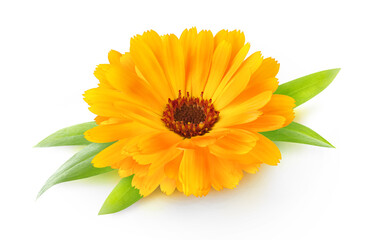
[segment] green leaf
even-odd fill
[[[326,88],[333,80],[336,76],[340,70],[340,68],[332,69],[319,72],[308,75],[283,84],[279,86],[275,94],[281,94],[290,96],[295,99],[296,106],[298,106],[309,100],[318,94]]]
[[[92,143],[77,153],[61,166],[47,181],[38,194],[37,198],[43,194],[47,190],[51,187],[59,183],[80,179],[86,178],[108,172],[114,170],[108,167],[104,168],[94,168],[91,162],[94,156],[104,149],[113,143]]]
[[[84,138],[84,132],[98,125],[94,122],[88,122],[86,123],[78,124],[76,125],[61,129],[54,133],[49,136],[36,145],[35,147],[46,147],[59,146],[80,145],[87,145],[91,143],[92,142],[90,142]]]
[[[114,213],[122,210],[130,206],[142,198],[143,197],[139,194],[139,190],[133,187],[131,184],[133,176],[129,176],[129,177],[122,178],[118,184],[108,196],[99,212],[99,215]]]
[[[317,133],[309,128],[301,124],[293,122],[285,127],[274,131],[264,132],[260,133],[262,134],[271,140],[274,141],[290,142],[297,143],[313,145],[323,147],[333,148],[335,147]]]

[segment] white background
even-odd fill
[[[0,239],[251,239],[380,239],[380,186],[381,180],[380,133],[380,62],[381,51],[380,24],[380,8],[375,1],[214,1],[142,1],[0,1],[0,76],[1,206]],[[215,33],[221,29],[240,29],[245,32],[247,41],[251,43],[251,52],[260,50],[264,55],[276,58],[282,64],[278,77],[282,83],[307,74],[327,69],[341,67],[341,71],[334,82],[322,93],[309,102],[297,108],[296,120],[314,129],[338,148],[332,149],[284,143],[279,145],[284,157],[278,167],[263,166],[256,175],[246,175],[235,190],[213,191],[205,198],[186,197],[178,193],[168,197],[158,191],[120,213],[104,216],[96,216],[104,200],[119,180],[115,173],[53,186],[36,202],[36,194],[49,176],[78,149],[66,147],[33,150],[33,145],[54,131],[73,124],[89,121],[93,118],[81,96],[85,90],[96,86],[97,82],[93,74],[96,65],[107,62],[108,50],[129,51],[129,38],[152,28],[160,34],[173,33],[179,35],[183,29],[193,26],[202,29],[210,29]]]

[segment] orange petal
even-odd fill
[[[254,163],[250,164],[241,166],[244,171],[249,173],[254,174],[259,170],[260,164],[261,163]]]
[[[230,133],[225,136],[217,141],[213,144],[209,146],[210,152],[216,156],[225,158],[228,156],[245,154],[251,151],[255,145],[258,138],[256,135],[248,131],[240,129],[230,129]]]
[[[143,134],[147,134],[153,130],[148,128],[143,125],[136,122],[128,122],[126,123],[116,124],[100,125],[88,130],[84,134],[85,138],[91,142],[102,143],[112,142],[126,138],[128,138]]]
[[[99,84],[100,87],[111,88],[113,87],[109,84],[105,75],[107,71],[108,71],[111,66],[111,64],[99,64],[96,68],[94,72],[94,76],[98,79],[100,83]]]
[[[225,136],[229,133],[229,130],[227,129],[215,129],[217,130],[212,130],[212,131],[202,136],[199,136],[193,137],[190,139],[194,145],[198,146],[199,147],[206,147],[212,144],[213,144],[219,139]]]
[[[148,111],[154,113],[158,116],[162,114],[162,109],[164,104],[157,105],[158,101],[154,98],[150,98],[150,95],[144,93],[144,87],[139,87],[140,90],[132,90],[138,94],[134,94],[131,90],[128,95],[118,90],[98,87],[86,91],[83,95],[85,100],[90,106],[89,110],[96,114],[101,116],[112,117],[123,117],[122,111],[116,105],[116,103],[121,102],[125,103],[127,105],[132,105],[136,108],[143,109],[140,111]],[[155,104],[149,102],[156,102],[156,106]],[[145,100],[140,99],[144,98]]]
[[[266,105],[270,100],[272,96],[272,92],[268,91],[257,95],[249,99],[244,102],[236,105],[234,101],[225,108],[221,109],[219,122],[217,122],[215,126],[222,127],[232,126],[247,123],[252,122],[258,118],[262,113],[259,109]]]
[[[136,164],[134,160],[130,157],[124,159],[121,163],[118,170],[118,175],[122,178],[130,176],[134,174],[134,165]]]
[[[180,90],[185,94],[185,62],[183,49],[180,41],[175,35],[171,34],[172,35],[167,35],[163,37],[164,52],[166,61],[164,61],[165,67],[164,67],[166,74],[175,93],[176,93]]]
[[[184,88],[185,88],[187,92],[191,92],[191,82],[188,80],[190,71],[192,64],[194,64],[193,59],[194,52],[195,50],[195,46],[197,34],[197,29],[194,27],[190,29],[185,29],[181,35],[180,39],[182,46],[184,54],[185,64],[185,68],[186,80],[184,84]]]
[[[167,177],[166,177],[161,181],[160,186],[161,191],[167,195],[171,195],[174,191],[176,188],[176,181]]]
[[[195,50],[192,63],[189,68],[188,81],[191,85],[191,93],[195,96],[199,96],[203,90],[207,80],[209,73],[213,55],[213,51],[214,47],[213,46],[214,42],[213,35],[210,31],[201,31],[197,36],[195,46]]]
[[[286,120],[285,117],[277,115],[273,115],[265,114],[266,115],[262,115],[252,122],[241,125],[235,126],[234,127],[245,129],[252,132],[262,132],[271,131],[279,129],[283,127]]]
[[[281,159],[281,154],[277,146],[270,140],[262,135],[257,133],[256,135],[258,136],[259,140],[258,140],[256,145],[250,153],[253,163],[256,162],[261,162],[265,163],[269,165],[276,165],[278,164],[280,159]]]
[[[169,162],[170,162],[181,154],[183,152],[180,150],[175,148],[171,148],[164,151],[162,151],[150,154],[135,154],[133,157],[139,164],[144,165],[150,164],[148,171],[148,175],[151,175],[155,173],[158,169],[163,168]]]
[[[174,98],[175,96],[170,86],[160,63],[160,61],[155,54],[155,50],[150,47],[156,43],[154,43],[155,39],[152,39],[152,44],[148,45],[144,40],[142,36],[136,36],[135,38],[131,39],[130,50],[131,55],[135,62],[136,66],[144,77],[150,84],[159,96],[161,96],[161,100],[166,101],[168,97]],[[161,37],[160,40],[161,43]]]
[[[181,161],[183,157],[183,155],[181,154],[173,160],[169,162],[165,165],[164,170],[166,176],[172,179],[178,179],[178,174]]]
[[[232,48],[231,44],[226,41],[222,41],[217,47],[214,52],[211,67],[210,72],[204,91],[204,97],[207,99],[213,98],[212,97],[214,93],[221,81],[227,69],[231,56]]]
[[[247,64],[249,68],[251,73],[252,74],[258,70],[258,69],[261,65],[263,61],[263,57],[261,53],[259,51],[252,54],[246,59],[244,61],[241,65],[241,67],[246,67]]]
[[[164,176],[164,171],[156,171],[154,175],[140,176],[134,175],[132,182],[132,186],[136,187],[139,191],[140,194],[145,197],[152,193],[159,185],[162,180],[164,179],[165,175]]]
[[[229,127],[246,123],[254,121],[263,113],[259,111],[245,112],[245,108],[234,108],[236,109],[231,109],[231,111],[223,111],[220,113],[218,122],[215,125],[216,128],[220,128]]]
[[[150,134],[145,134],[147,135],[140,139],[138,144],[140,149],[140,153],[143,154],[149,154],[168,149],[176,145],[181,141],[183,140],[183,137],[171,131],[164,131],[162,132],[153,132]]]
[[[131,72],[134,72],[135,70],[135,64],[131,55],[129,52],[127,52],[123,54],[122,55],[120,58],[120,65],[126,69],[127,70]]]
[[[153,94],[151,86],[143,80],[136,75],[136,73],[130,71],[123,67],[118,65],[119,66],[113,66],[106,72],[106,76],[109,83],[116,89],[124,93],[125,93],[125,99],[135,104],[151,110],[157,113],[161,113],[160,111],[165,102],[160,100],[155,94]]]
[[[227,159],[219,158],[209,154],[210,173],[211,177],[211,183],[214,189],[218,191],[225,187],[231,189],[236,187],[242,178],[243,174],[238,165],[232,161]]]
[[[211,185],[209,173],[209,167],[207,163],[207,159],[205,150],[200,149],[185,149],[182,160],[179,169],[179,180],[182,186],[183,193],[188,196],[192,194],[196,196],[205,196],[209,192]]]
[[[99,104],[98,103],[96,104],[92,104],[89,108],[89,110],[93,113],[97,115],[106,117],[107,118],[125,118],[121,113],[115,106],[111,104],[107,104],[103,103]],[[128,119],[127,117],[126,119]]]
[[[226,86],[221,92],[221,94],[216,97],[217,91],[216,91],[213,98],[216,109],[221,109],[223,108],[234,100],[246,87],[249,81],[250,77],[250,71],[248,67],[240,69],[235,75],[234,75],[230,81]]]
[[[106,103],[111,104],[116,101],[129,101],[129,99],[126,95],[119,91],[114,89],[110,89],[99,87],[87,90],[83,95],[84,96],[84,100],[90,105],[92,105],[96,103]]]
[[[110,118],[108,117],[100,116],[96,116],[94,120],[95,120],[95,122],[99,125],[104,121],[108,120]]]
[[[147,109],[142,108],[132,103],[119,101],[117,101],[113,103],[116,108],[120,111],[121,115],[127,118],[132,119],[148,127],[159,130],[167,130],[167,128],[166,128],[161,120],[161,115],[155,113]]]
[[[244,79],[244,86],[246,87],[247,84],[250,79],[251,72],[249,67],[241,68],[240,67],[245,58],[249,50],[250,46],[248,43],[242,47],[229,65],[228,70],[225,75],[212,97],[213,100],[217,100],[222,94],[225,90],[228,84],[232,81],[233,81],[234,75],[238,75],[239,72],[243,72],[242,69],[247,69],[247,71],[243,71],[248,74],[249,74],[249,78],[248,80]],[[241,92],[244,88],[240,91],[239,91],[237,95]],[[240,68],[240,71],[236,71]]]
[[[234,58],[244,45],[245,41],[245,38],[244,33],[238,30],[230,31],[224,30],[220,30],[215,36],[215,46],[218,46],[222,41],[226,41],[232,45],[232,55],[230,55]]]
[[[271,99],[261,110],[262,112],[263,110],[264,115],[277,115],[282,116],[286,119],[284,124],[283,127],[286,126],[293,121],[294,117],[294,112],[293,108],[295,107],[295,100],[291,97],[284,95],[282,95],[274,94]]]
[[[119,65],[120,63],[120,59],[122,55],[122,54],[117,51],[113,50],[112,50],[108,53],[108,57],[110,64],[115,65]]]
[[[278,86],[278,79],[274,76],[276,76],[279,70],[279,65],[274,59],[270,58],[264,59],[262,62],[259,57],[257,63],[262,63],[259,67],[254,64],[253,68],[257,67],[257,69],[252,74],[249,82],[246,88],[234,101],[237,104],[241,103],[264,91],[270,91],[273,93],[275,92]]]
[[[129,157],[122,154],[122,150],[126,143],[126,140],[121,140],[104,149],[95,156],[92,161],[93,166],[99,168],[107,167],[115,164],[118,165],[113,167],[117,168],[120,165],[123,160]]]
[[[249,86],[252,86],[252,84],[259,84],[262,82],[268,80],[266,79],[274,78],[277,74],[279,71],[279,64],[275,59],[271,58],[265,58],[262,63],[257,70],[252,74]]]

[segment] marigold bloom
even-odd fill
[[[259,133],[279,129],[291,123],[294,117],[294,100],[289,96],[273,94],[278,86],[277,74],[280,66],[272,57],[264,59],[259,51],[246,58],[250,47],[241,31],[220,31],[215,36],[209,31],[198,32],[193,28],[183,32],[179,39],[174,34],[161,36],[154,31],[148,31],[131,39],[130,51],[124,54],[114,51],[109,52],[109,64],[100,64],[94,72],[100,83],[98,87],[84,92],[85,100],[90,106],[90,111],[97,115],[96,120],[98,126],[87,131],[84,136],[90,141],[100,143],[117,141],[94,157],[92,162],[95,167],[105,167],[109,166],[118,170],[120,177],[134,176],[131,184],[139,189],[141,195],[147,196],[159,186],[164,193],[171,194],[177,189],[187,195],[204,196],[209,192],[211,187],[217,190],[236,187],[243,175],[243,171],[255,173],[261,164],[277,165],[281,157],[280,152],[275,144]]]

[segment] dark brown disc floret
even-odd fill
[[[188,91],[186,96],[181,96],[181,92],[180,90],[178,98],[173,100],[169,99],[164,111],[163,110],[163,115],[162,120],[169,129],[182,136],[186,138],[190,138],[196,136],[203,135],[209,131],[216,122],[218,120],[219,112],[215,110],[211,99],[207,100],[203,98],[203,94],[199,97],[201,98],[191,97]]]

